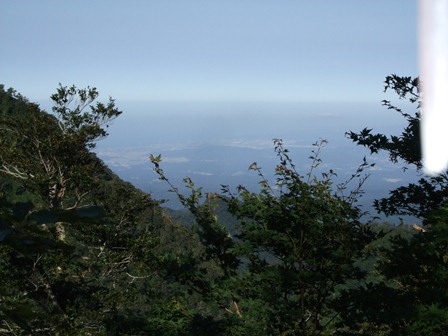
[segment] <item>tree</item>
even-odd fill
[[[404,186],[390,192],[389,197],[375,201],[375,207],[386,215],[399,214],[409,214],[423,219],[424,227],[414,226],[410,235],[391,235],[387,245],[371,246],[367,251],[376,257],[373,272],[377,275],[374,279],[354,288],[345,290],[342,297],[353,303],[349,308],[341,311],[342,321],[351,330],[359,330],[366,326],[379,328],[387,335],[445,335],[448,331],[448,299],[446,293],[446,284],[448,280],[447,251],[448,214],[447,210],[448,192],[448,177],[447,172],[438,177],[421,177],[418,182]],[[392,163],[402,162],[416,169],[417,174],[421,175],[422,167],[420,145],[420,99],[418,85],[418,78],[391,76],[386,77],[385,90],[394,90],[400,99],[406,99],[412,104],[416,104],[417,110],[414,115],[404,112],[389,101],[383,101],[383,105],[399,113],[406,118],[407,125],[401,135],[388,137],[382,134],[372,134],[370,129],[366,128],[358,133],[350,132],[346,135],[355,142],[370,149],[371,153],[376,153],[381,150],[388,152]],[[391,228],[389,232],[395,232],[396,228]]]
[[[153,224],[160,220],[158,203],[152,200],[150,196],[119,180],[90,150],[98,139],[106,135],[107,123],[120,114],[111,99],[107,105],[99,103],[92,105],[97,96],[96,89],[79,90],[61,86],[52,98],[55,102],[54,115],[49,115],[12,90],[1,92],[1,111],[0,214],[0,275],[2,279],[0,294],[0,333],[44,335],[53,334],[109,334],[140,333],[147,329],[147,303],[152,294],[145,295],[157,265],[152,250],[158,241],[153,233]]]
[[[190,179],[185,180],[192,192],[189,197],[182,196],[172,184],[170,189],[177,193],[181,201],[195,215],[198,227],[197,232],[204,247],[207,260],[213,260],[220,271],[216,276],[201,284],[206,290],[207,296],[237,319],[230,328],[234,332],[238,331],[245,335],[274,334],[326,335],[334,331],[335,322],[339,315],[332,305],[337,296],[338,288],[350,281],[362,278],[365,274],[354,264],[364,246],[374,238],[370,229],[359,222],[360,212],[352,203],[353,194],[345,197],[340,193],[345,186],[334,187],[332,182],[333,172],[323,173],[321,180],[314,176],[314,169],[320,164],[319,151],[325,141],[318,144],[312,156],[313,162],[308,175],[300,175],[281,140],[274,140],[275,151],[279,159],[275,172],[276,179],[275,184],[271,186],[255,162],[249,169],[257,172],[260,178],[261,191],[254,193],[241,186],[234,195],[228,187],[224,187],[224,194],[219,197],[227,203],[229,210],[239,220],[238,231],[233,239],[223,224],[219,223],[214,206],[215,194],[209,194],[204,203],[200,204],[200,189],[195,189]],[[160,167],[161,156],[150,156],[155,170],[163,181],[167,179]],[[365,162],[352,178],[361,178],[362,170],[369,165]]]
[[[114,100],[110,98],[107,104],[99,102],[94,103],[98,96],[96,88],[77,89],[75,86],[67,87],[60,85],[56,94],[50,96],[54,103],[53,116],[42,112],[36,104],[26,104],[19,115],[12,115],[8,113],[2,113],[0,121],[0,131],[2,136],[0,142],[0,172],[21,180],[31,189],[38,193],[52,208],[76,208],[88,195],[96,178],[103,169],[102,165],[89,150],[95,147],[95,141],[107,135],[106,129],[111,121],[122,113],[115,106]],[[21,96],[16,96],[16,100],[21,100]]]
[[[342,324],[353,332],[347,335],[377,335],[380,329],[383,335],[445,335],[448,331],[448,297],[446,291],[446,284],[448,280],[447,252],[448,240],[448,210],[444,208],[435,212],[431,217],[431,227],[414,229],[409,227],[407,234],[390,234],[387,240],[381,244],[371,245],[365,252],[375,257],[373,267],[371,271],[375,276],[358,286],[344,289],[341,296],[341,301],[344,305],[347,301],[352,303],[347,309],[340,309]],[[390,228],[388,232],[392,233],[398,229]]]
[[[401,109],[387,100],[382,101],[384,106],[399,113],[406,119],[407,125],[401,134],[388,137],[383,134],[373,134],[372,129],[366,128],[357,133],[351,131],[347,133],[347,137],[357,144],[368,148],[372,154],[382,151],[389,153],[390,160],[394,163],[402,162],[406,165],[403,170],[413,166],[420,177],[417,183],[412,183],[407,186],[403,186],[391,191],[389,197],[374,201],[376,210],[387,215],[411,215],[423,219],[433,211],[440,208],[448,199],[448,176],[446,172],[437,177],[422,177],[421,145],[420,134],[420,111],[419,78],[405,77],[393,75],[386,77],[384,91],[393,90],[400,100],[404,100],[416,106],[417,111],[413,114],[405,112]]]

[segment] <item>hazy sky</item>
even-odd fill
[[[0,83],[14,88],[32,100],[42,100],[52,94],[59,83],[96,86],[103,96],[113,96],[118,102],[131,100],[208,101],[379,101],[383,98],[381,90],[384,77],[390,73],[417,76],[416,45],[416,0],[198,0],[87,0],[72,1],[50,0],[2,0],[0,14]]]

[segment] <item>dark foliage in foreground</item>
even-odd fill
[[[94,88],[81,89],[61,86],[53,96],[54,110],[48,114],[13,90],[0,87],[0,278],[0,334],[13,335],[443,335],[448,333],[448,222],[446,174],[436,178],[421,177],[420,182],[391,191],[388,198],[376,201],[375,207],[386,214],[412,214],[423,219],[423,226],[392,226],[386,223],[362,222],[360,210],[356,205],[370,165],[364,160],[348,182],[335,184],[333,171],[321,172],[319,154],[327,142],[320,140],[312,152],[309,172],[300,172],[281,140],[273,140],[278,161],[271,182],[255,162],[248,168],[259,177],[260,189],[254,192],[241,185],[234,190],[224,185],[221,193],[204,194],[189,177],[184,180],[191,193],[183,196],[164,173],[161,155],[149,157],[154,169],[191,214],[188,225],[174,222],[151,196],[120,180],[91,151],[97,140],[107,135],[107,125],[121,114],[112,98],[105,103],[97,102],[99,92]],[[405,117],[407,125],[401,135],[388,137],[368,129],[347,133],[348,137],[374,154],[385,149],[390,155],[390,160],[420,173],[418,79],[393,75],[386,78],[385,87],[418,107],[413,116],[385,100],[383,105]],[[354,190],[349,191],[350,181],[358,182]]]

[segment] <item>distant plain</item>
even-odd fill
[[[274,151],[273,139],[282,139],[300,173],[306,174],[311,164],[309,157],[313,148],[312,144],[322,139],[329,140],[321,153],[322,165],[315,172],[317,176],[331,168],[336,174],[335,184],[348,179],[366,155],[367,162],[376,164],[365,172],[370,175],[363,187],[365,193],[359,203],[374,216],[371,206],[373,199],[387,196],[388,191],[415,180],[417,175],[414,170],[403,171],[403,164],[392,165],[384,153],[371,156],[368,149],[357,146],[344,136],[346,131],[359,131],[365,127],[387,135],[401,133],[406,122],[398,113],[386,109],[377,102],[367,103],[253,102],[123,102],[124,112],[109,129],[109,137],[99,142],[96,151],[100,158],[121,177],[158,199],[168,199],[166,206],[176,209],[181,208],[173,194],[168,192],[169,186],[158,179],[148,159],[150,154],[162,155],[162,167],[173,183],[182,188],[182,178],[189,177],[206,192],[219,192],[222,185],[229,185],[233,190],[239,185],[244,185],[251,190],[257,190],[259,181],[255,172],[247,170],[250,164],[256,161],[270,181],[274,182],[274,169],[277,162]],[[388,219],[398,223],[398,218]],[[350,186],[356,188],[356,182]]]

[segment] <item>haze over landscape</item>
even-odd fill
[[[112,125],[109,137],[98,144],[97,153],[114,171],[143,190],[151,192],[155,197],[172,199],[174,195],[166,192],[168,185],[161,182],[151,168],[148,160],[149,154],[162,154],[164,170],[177,186],[183,185],[182,179],[188,176],[207,191],[219,191],[222,184],[227,184],[234,188],[242,184],[254,189],[258,182],[257,175],[247,169],[254,160],[263,168],[266,175],[272,177],[276,161],[272,139],[282,138],[286,147],[291,151],[293,158],[304,174],[308,171],[311,162],[309,158],[314,143],[321,138],[329,141],[322,151],[322,170],[333,169],[338,175],[339,182],[350,177],[365,155],[376,166],[368,171],[372,175],[366,183],[369,194],[366,204],[370,203],[373,198],[386,196],[388,190],[402,183],[409,182],[413,175],[404,173],[399,165],[393,166],[384,155],[369,157],[367,150],[357,147],[343,135],[350,130],[360,130],[367,124],[380,132],[391,133],[403,128],[403,119],[398,115],[392,114],[378,104],[353,104],[341,103],[329,105],[323,104],[275,103],[266,104],[248,103],[183,103],[175,104],[164,102],[132,107],[134,111],[142,110],[138,115],[124,115]],[[209,109],[218,112],[218,116],[208,113]],[[371,114],[363,115],[359,110],[365,111],[370,110]],[[177,109],[182,109],[186,114],[177,114]],[[190,118],[201,122],[189,124]],[[150,109],[153,113],[144,113],[144,109]],[[172,201],[169,206],[178,207]],[[381,120],[388,120],[387,125]]]
[[[358,131],[366,127],[388,134],[400,132],[405,123],[400,116],[381,107],[381,101],[394,95],[382,93],[384,77],[389,74],[416,75],[416,4],[412,1],[286,1],[280,4],[269,1],[231,1],[221,2],[199,1],[129,1],[124,5],[118,1],[96,1],[85,8],[82,1],[75,3],[48,1],[4,2],[0,22],[1,38],[8,47],[0,56],[2,81],[50,111],[49,97],[59,83],[96,86],[104,99],[110,94],[124,112],[111,126],[109,137],[98,144],[96,152],[120,176],[158,198],[169,198],[166,186],[158,181],[147,159],[149,154],[162,154],[167,174],[178,184],[188,175],[207,190],[218,190],[221,184],[256,186],[256,177],[246,169],[254,160],[270,174],[275,163],[272,138],[282,138],[305,173],[309,163],[310,145],[320,138],[328,139],[329,143],[323,153],[324,167],[334,168],[341,180],[350,174],[368,152],[356,146],[343,136],[349,130]],[[409,181],[413,174],[404,174],[399,166],[392,166],[383,156],[369,158],[376,165],[366,186],[370,198],[386,195],[388,190]]]

